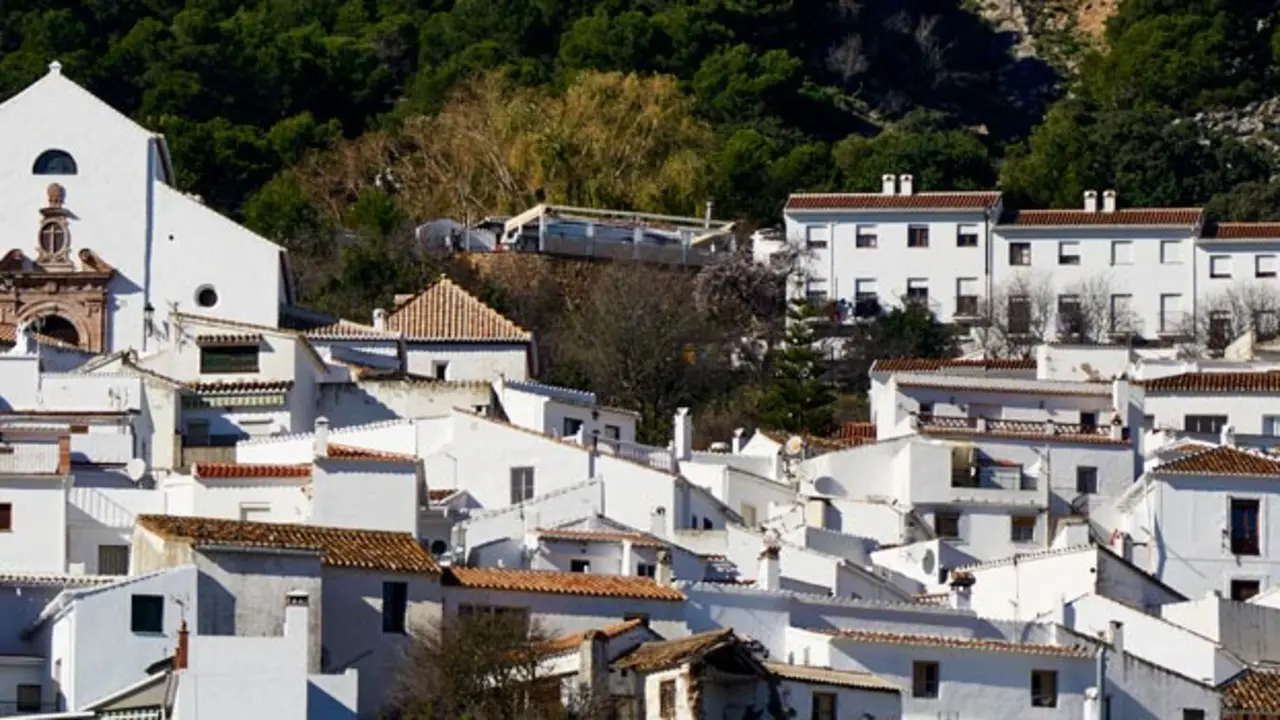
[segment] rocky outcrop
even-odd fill
[[[1280,97],[1274,97],[1269,99],[1252,103],[1240,108],[1201,112],[1195,115],[1192,119],[1198,126],[1235,138],[1254,142],[1265,148],[1271,153],[1280,156],[1280,145],[1277,141],[1280,137]]]

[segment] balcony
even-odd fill
[[[234,435],[200,435],[202,436],[181,437],[177,439],[180,444],[177,453],[179,460],[179,469],[187,471],[193,463],[202,462],[215,462],[234,463],[236,459],[236,443],[248,436]]]
[[[956,320],[976,320],[980,318],[979,311],[979,298],[975,295],[962,295],[956,297],[956,310],[954,316]]]
[[[1111,437],[1111,428],[1107,425],[1068,423],[1060,423],[1052,421],[1032,421],[1014,420],[980,417],[927,415],[922,414],[916,417],[917,427],[920,431],[947,432],[968,432],[978,434],[990,433],[1028,435],[1058,435],[1093,436],[1107,438]]]

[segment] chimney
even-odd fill
[[[711,227],[713,207],[714,203],[708,199],[705,204],[704,225],[704,229],[708,229]]]
[[[173,666],[173,670],[182,670],[188,668],[189,640],[189,633],[185,618],[181,623],[178,632],[177,644],[174,655]]]
[[[756,587],[765,590],[778,590],[780,583],[780,552],[778,546],[770,544],[765,546],[759,557]]]
[[[655,570],[655,582],[660,585],[665,586],[673,586],[674,580],[672,566],[672,560],[670,551],[665,548],[659,551],[657,561],[657,566]]]
[[[891,196],[896,194],[896,184],[897,178],[892,174],[884,174],[882,177],[882,195]]]
[[[1124,432],[1123,421],[1119,412],[1114,412],[1110,424],[1110,439],[1112,440],[1119,441],[1124,439]]]
[[[1102,210],[1105,212],[1116,212],[1117,194],[1115,190],[1106,190],[1103,194],[1103,203]]]
[[[959,610],[971,610],[971,589],[975,582],[974,576],[967,572],[952,572],[948,600],[951,608]]]
[[[314,671],[311,660],[310,651],[309,594],[304,590],[294,590],[286,593],[283,633],[285,639],[302,658],[309,670]]]
[[[315,458],[324,458],[328,457],[329,436],[329,422],[327,418],[323,416],[318,416],[315,421],[313,443],[313,453]]]
[[[899,176],[899,195],[909,196],[913,194],[913,176],[909,174],[904,174]]]
[[[608,637],[598,629],[585,632],[579,648],[580,658],[578,674],[579,687],[589,693],[587,697],[598,698],[606,697],[609,674],[609,665],[607,653]]]
[[[1227,447],[1235,447],[1235,433],[1234,426],[1228,422],[1222,428],[1220,434],[1220,444]]]
[[[1109,641],[1117,654],[1123,654],[1124,650],[1124,622],[1112,620],[1109,624]]]
[[[745,446],[746,441],[744,437],[745,433],[745,428],[736,428],[733,432],[733,439],[731,449],[732,454],[737,455],[741,454]]]
[[[1094,212],[1098,211],[1097,194],[1096,190],[1086,190],[1084,193],[1084,210],[1090,212]]]
[[[377,330],[385,330],[386,311],[381,308],[375,308],[372,313],[373,328]]]
[[[72,457],[71,446],[71,439],[70,435],[61,435],[58,440],[59,457],[58,462],[58,473],[65,476],[71,474],[71,461]]]
[[[689,408],[682,407],[677,409],[674,420],[674,443],[673,450],[677,460],[682,461],[690,460],[692,456],[693,430],[692,419]]]

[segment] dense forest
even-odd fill
[[[6,0],[0,7],[0,99],[34,81],[56,57],[67,75],[169,140],[182,187],[292,250],[306,304],[357,318],[439,273],[445,261],[414,250],[408,228],[434,217],[476,218],[521,210],[539,201],[694,214],[711,198],[720,214],[750,227],[775,222],[787,192],[802,190],[871,190],[884,172],[912,172],[923,189],[1001,187],[1013,205],[1075,206],[1086,188],[1117,188],[1123,205],[1208,205],[1217,218],[1280,219],[1280,184],[1272,184],[1280,112],[1280,0],[1122,0],[1098,39],[1072,32],[1070,0],[1008,0],[1032,21],[1025,38],[990,21],[978,0],[51,0]],[[487,298],[542,333],[537,314],[556,301],[509,286],[478,288]],[[590,386],[582,367],[565,360],[560,376]],[[566,337],[584,320],[554,321]]]

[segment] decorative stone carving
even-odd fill
[[[30,261],[19,249],[12,250],[0,259],[0,322],[15,324],[24,323],[35,324],[40,334],[57,338],[93,352],[101,352],[105,349],[108,313],[104,312],[108,298],[107,286],[116,271],[86,247],[76,253],[77,264],[63,247],[61,262]]]

